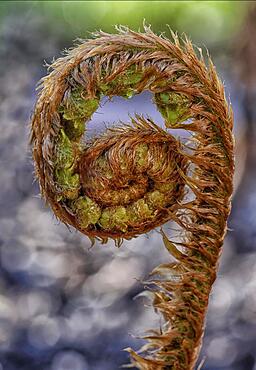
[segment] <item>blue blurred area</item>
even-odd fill
[[[135,338],[151,327],[160,327],[159,318],[150,307],[143,307],[148,302],[143,298],[134,299],[144,288],[139,280],[144,280],[153,267],[169,258],[163,248],[160,236],[155,232],[126,243],[118,250],[112,244],[105,246],[97,245],[91,249],[88,239],[58,223],[40,198],[38,186],[33,180],[33,166],[28,142],[30,114],[36,98],[35,84],[47,71],[42,65],[61,55],[61,50],[70,47],[76,37],[89,37],[89,32],[101,29],[115,33],[114,24],[126,24],[136,30],[142,27],[144,17],[154,31],[170,33],[166,24],[176,31],[185,32],[200,46],[207,46],[225,83],[234,107],[237,161],[234,202],[229,225],[231,229],[226,238],[219,275],[211,299],[204,343],[200,360],[205,357],[203,370],[256,370],[256,192],[255,111],[254,104],[249,105],[250,98],[255,92],[256,83],[248,82],[241,71],[250,69],[255,60],[248,50],[249,46],[242,47],[246,40],[246,19],[250,3],[237,1],[149,2],[6,2],[0,2],[0,106],[0,194],[0,370],[115,370],[128,361],[128,354],[121,350],[126,347],[139,348],[143,341]],[[141,113],[148,114],[161,125],[163,120],[152,104],[150,94],[144,93],[128,101],[118,98],[105,102],[94,116],[89,128],[93,134],[115,121],[128,119],[128,114]],[[255,40],[256,18],[248,37]],[[245,36],[239,39],[241,31]]]

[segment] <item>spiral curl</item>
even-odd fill
[[[184,370],[193,369],[200,350],[204,319],[208,304],[209,293],[216,276],[217,263],[226,230],[227,217],[230,211],[230,200],[234,167],[232,130],[233,124],[232,111],[225,98],[223,86],[209,57],[207,67],[199,48],[197,54],[188,38],[182,41],[172,32],[172,41],[162,36],[157,36],[147,26],[144,33],[138,33],[121,26],[118,34],[97,33],[92,40],[83,41],[51,65],[51,72],[41,81],[39,94],[32,119],[31,137],[36,175],[39,180],[42,195],[60,220],[92,238],[97,238],[104,242],[111,238],[118,244],[124,239],[128,239],[147,232],[171,220],[178,224],[183,233],[180,243],[171,242],[161,229],[164,245],[177,261],[158,266],[152,273],[153,278],[149,283],[149,289],[154,295],[153,305],[166,321],[160,331],[153,331],[145,337],[149,342],[142,350],[140,355],[130,349],[132,365],[140,369],[167,369]],[[116,95],[129,98],[146,90],[153,92],[154,101],[165,122],[165,130],[157,126],[151,119],[136,115],[129,124],[119,125],[92,139],[82,140],[88,122],[98,107],[103,96],[111,97]],[[190,144],[182,142],[170,133],[170,129],[183,129],[191,133]]]

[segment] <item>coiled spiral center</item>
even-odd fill
[[[152,223],[161,222],[168,216],[168,210],[183,194],[182,180],[179,171],[182,164],[182,157],[178,153],[178,147],[174,138],[145,120],[141,120],[136,127],[117,128],[97,139],[82,155],[79,169],[84,197],[76,201],[76,205],[83,203],[86,208],[87,217],[80,207],[77,214],[82,225],[86,227],[93,224],[98,228],[117,233],[132,232],[139,232],[142,226],[153,228]],[[89,215],[87,209],[89,201],[95,211]]]
[[[183,197],[185,184],[184,177],[187,166],[187,160],[180,149],[180,142],[170,134],[153,123],[151,119],[136,115],[131,121],[131,125],[125,124],[108,129],[105,133],[91,141],[81,141],[86,129],[86,124],[97,109],[103,97],[121,96],[127,99],[147,89],[154,94],[154,101],[168,126],[187,119],[191,102],[184,94],[172,91],[171,86],[176,77],[172,74],[170,79],[161,62],[155,61],[144,63],[142,55],[136,51],[122,51],[108,59],[101,55],[85,58],[76,63],[71,69],[64,63],[67,72],[61,82],[58,75],[49,77],[49,85],[45,82],[45,94],[51,96],[51,101],[54,111],[49,113],[49,106],[45,95],[43,102],[47,125],[44,132],[44,141],[41,145],[43,152],[42,156],[47,157],[42,175],[48,178],[45,184],[45,193],[57,216],[67,223],[89,236],[104,238],[110,237],[116,239],[129,238],[149,231],[171,219],[172,208]]]

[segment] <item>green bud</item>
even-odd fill
[[[176,124],[184,121],[190,118],[190,113],[189,109],[190,105],[190,100],[184,95],[173,92],[164,92],[155,94],[155,100],[159,111],[166,120],[166,127],[170,127]]]
[[[99,225],[104,229],[111,230],[116,230],[124,232],[126,231],[128,226],[127,225],[128,218],[125,207],[121,206],[118,206],[114,207],[110,207],[103,210],[101,217],[99,221]]]
[[[149,206],[149,208],[154,209],[156,209],[160,207],[164,207],[168,199],[167,200],[166,196],[159,191],[158,190],[154,190],[156,191],[151,192],[146,195],[146,200]]]
[[[56,166],[63,169],[67,169],[71,167],[73,165],[74,161],[74,157],[72,144],[68,137],[65,133],[63,129],[61,129],[60,132],[59,136],[57,140],[55,156],[56,160]]]
[[[93,200],[86,196],[82,197],[80,197],[72,203],[72,208],[75,212],[77,216],[79,224],[81,227],[86,229],[88,226],[96,224],[99,219],[101,215],[101,208]]]
[[[136,164],[139,169],[144,168],[148,163],[148,145],[146,144],[140,144],[136,146],[135,153],[135,158]]]

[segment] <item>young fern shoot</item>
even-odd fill
[[[88,236],[104,243],[113,238],[118,246],[124,239],[128,240],[162,225],[171,220],[176,223],[183,232],[180,244],[170,241],[161,228],[163,243],[176,260],[156,267],[153,272],[154,309],[164,318],[165,323],[159,332],[155,330],[145,338],[149,342],[138,354],[130,348],[131,366],[146,370],[193,370],[200,350],[209,296],[215,278],[229,214],[234,169],[232,128],[233,124],[232,109],[225,99],[224,90],[210,58],[205,62],[199,49],[194,49],[189,39],[181,40],[172,32],[172,40],[156,35],[146,26],[143,33],[132,31],[125,27],[120,27],[117,34],[95,33],[93,39],[82,41],[50,66],[51,72],[42,79],[39,86],[40,90],[32,119],[31,138],[36,175],[39,180],[42,196],[51,207],[57,218]],[[131,119],[130,124],[117,125],[91,140],[81,140],[86,131],[86,126],[104,96],[112,97],[116,95],[129,98],[146,90],[153,92],[155,105],[164,118],[165,129],[161,128],[150,119],[137,115]],[[171,134],[179,128],[191,134],[190,147]]]

